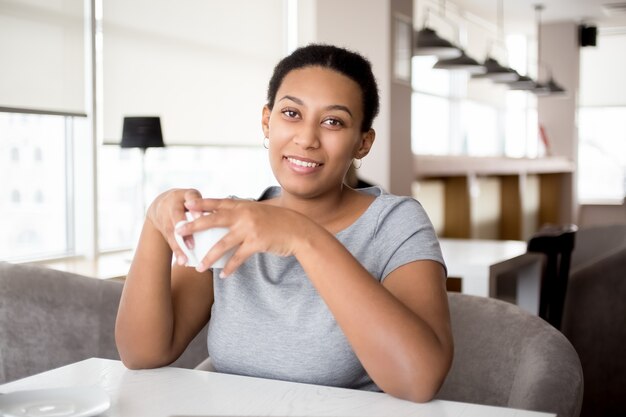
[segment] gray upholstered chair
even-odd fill
[[[580,227],[577,234],[576,243],[575,247],[572,253],[570,274],[581,268],[588,264],[595,262],[614,252],[626,247],[626,224],[617,224],[613,225],[607,225]]]
[[[479,297],[456,293],[449,293],[449,298],[455,349],[453,365],[437,397],[441,399],[556,413],[560,417],[577,417],[580,412],[583,393],[583,375],[579,359],[573,347],[560,332],[543,320],[510,303],[495,299]]]
[[[580,358],[586,382],[581,417],[626,416],[626,225],[612,225],[581,228],[578,233],[576,248],[573,253],[570,276],[561,330],[574,346]]]
[[[114,339],[114,325],[123,284],[119,281],[96,279],[31,265],[20,265],[0,262],[0,384],[92,357],[119,359]],[[192,368],[207,357],[206,329],[195,339],[174,366]]]

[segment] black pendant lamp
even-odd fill
[[[442,69],[454,71],[463,71],[468,72],[472,74],[477,74],[484,73],[486,70],[484,66],[474,59],[465,54],[465,53],[462,49],[459,57],[447,59],[441,59],[436,62],[433,68],[438,69]]]
[[[472,75],[472,79],[487,79],[491,80],[495,82],[509,82],[514,81],[518,79],[518,75],[515,70],[501,65],[498,61],[491,57],[488,57],[485,61],[483,65],[487,71],[481,74],[476,74]]]
[[[527,76],[518,74],[517,79],[513,81],[505,83],[510,90],[527,91],[533,91],[537,87],[537,83],[534,80]]]
[[[511,68],[501,65],[496,59],[491,56],[492,51],[484,61],[483,65],[487,71],[482,74],[476,74],[472,75],[472,78],[477,79],[488,79],[497,82],[510,82],[515,81],[519,78],[517,72]],[[494,44],[501,45],[506,52],[506,48],[503,39],[504,35],[503,0],[499,0],[497,3],[498,29],[497,40],[491,45],[490,49],[493,50]]]
[[[553,77],[550,77],[547,83],[536,83],[536,88],[532,90],[534,94],[538,96],[565,95],[566,90],[554,81]]]
[[[436,32],[430,28],[424,27],[424,28],[415,33],[415,45],[413,55],[418,56],[435,56],[438,58],[448,59],[457,57],[461,55],[461,51],[449,41],[438,36]]]

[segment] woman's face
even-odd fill
[[[270,163],[275,177],[286,192],[309,198],[340,190],[344,177],[353,158],[361,158],[367,154],[374,139],[374,130],[364,133],[360,131],[363,116],[362,101],[362,93],[358,84],[349,78],[331,69],[319,67],[306,67],[290,71],[285,77],[277,92],[273,109],[265,107],[263,113],[263,127],[265,136],[269,138]]]

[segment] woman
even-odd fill
[[[202,198],[197,190],[171,190],[157,197],[149,208],[136,253],[125,283],[116,325],[116,340],[122,361],[130,368],[159,367],[175,361],[195,335],[209,322],[208,349],[216,371],[319,384],[383,391],[400,398],[421,402],[432,400],[449,370],[453,350],[445,285],[445,269],[434,230],[421,206],[412,198],[392,196],[375,187],[359,191],[344,186],[344,178],[353,160],[367,156],[376,135],[371,126],[379,106],[377,86],[368,61],[356,53],[328,45],[311,45],[297,50],[277,64],[268,89],[268,101],[261,114],[272,170],[280,186],[267,189],[257,201]],[[208,252],[197,269],[185,268],[186,258],[174,238],[174,225],[185,218],[184,211],[211,212],[176,230],[184,236],[213,227],[228,227],[230,232]],[[222,270],[208,267],[233,247],[236,252]],[[172,266],[172,253],[178,262]]]

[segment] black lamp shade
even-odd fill
[[[152,147],[165,147],[160,122],[160,117],[124,117],[123,126],[123,131],[121,145],[122,148],[140,148],[144,149]]]
[[[438,36],[434,30],[427,28],[423,28],[415,34],[415,46],[413,56],[435,56],[439,58],[454,58],[461,55],[461,50],[448,41]]]
[[[437,69],[454,70],[464,71],[468,72],[472,74],[484,73],[486,70],[484,66],[480,64],[474,59],[465,54],[464,50],[461,50],[462,53],[460,57],[448,59],[441,59],[434,64],[433,68]]]
[[[489,79],[495,81],[502,82],[513,81],[517,79],[518,75],[515,70],[503,66],[497,61],[494,58],[488,57],[483,64],[486,69],[486,72],[481,74],[473,74],[471,78],[480,79]]]
[[[553,77],[550,77],[549,81],[545,83],[537,83],[537,87],[532,91],[538,96],[566,96],[566,90],[554,81]]]
[[[509,86],[509,90],[523,90],[521,91],[533,90],[537,88],[537,84],[534,80],[527,76],[523,75],[518,75],[517,80],[510,82],[503,83]]]

